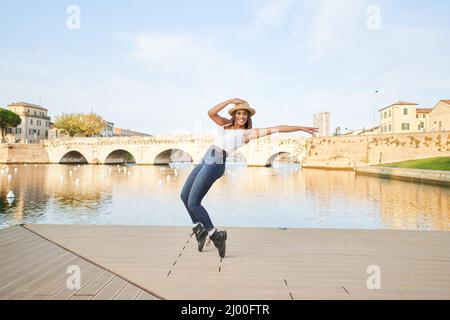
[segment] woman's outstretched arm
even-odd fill
[[[231,123],[231,119],[226,118],[219,115],[218,114],[220,111],[230,104],[234,104],[246,102],[244,100],[237,98],[235,99],[229,99],[216,105],[208,111],[208,115],[214,122],[220,126]]]
[[[250,142],[248,141],[269,135],[274,133],[302,131],[309,133],[313,135],[318,132],[318,128],[301,126],[278,125],[280,126],[264,128],[257,128],[248,130],[244,135],[244,139],[245,143]]]
[[[313,135],[313,134],[318,132],[318,128],[301,126],[293,126],[285,125],[281,125],[276,127],[279,128],[279,132],[288,132],[303,131],[309,133]]]

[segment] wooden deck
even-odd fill
[[[232,228],[228,228],[227,256],[221,261],[214,246],[210,243],[201,254],[197,251],[195,238],[191,236],[191,229],[187,227],[64,225],[28,225],[0,230],[0,298],[89,299],[151,298],[180,299],[414,299],[450,299],[450,232],[375,230]],[[83,272],[81,276],[83,286],[77,293],[65,288],[67,265],[79,264]],[[381,289],[367,289],[367,268],[372,265],[379,266]]]
[[[108,300],[137,299],[153,300],[157,298],[153,295],[119,276],[70,252],[51,242],[46,240],[25,228],[18,226],[0,230],[0,300],[16,300],[20,299],[43,300],[77,300],[81,299],[85,300],[96,299]],[[74,282],[80,279],[80,287],[71,289],[66,284],[67,280],[72,274]],[[70,266],[77,266],[81,276],[75,276]]]

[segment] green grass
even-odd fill
[[[431,158],[415,160],[406,161],[400,162],[381,165],[382,166],[388,167],[407,168],[420,169],[441,170],[445,170],[450,171],[450,157],[438,157],[434,158]]]

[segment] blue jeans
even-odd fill
[[[222,176],[225,172],[226,152],[219,148],[212,145],[206,152],[201,161],[192,171],[189,175],[182,189],[180,196],[190,216],[193,223],[195,224],[200,222],[208,231],[212,230],[214,227],[207,211],[201,204],[203,198],[209,190],[214,182]]]

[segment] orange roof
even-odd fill
[[[440,101],[450,105],[450,100],[440,100]]]
[[[429,113],[431,112],[433,108],[417,108],[416,111],[418,113]]]
[[[418,105],[417,103],[409,102],[401,101],[399,101],[395,103],[383,108],[379,109],[379,111],[383,110],[390,107],[397,105]]]

